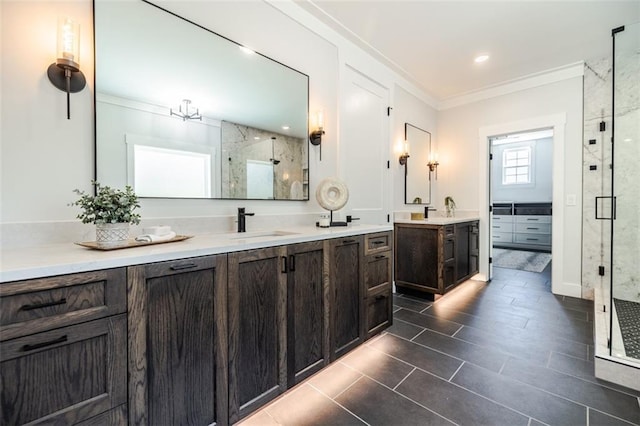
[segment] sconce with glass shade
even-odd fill
[[[409,144],[407,140],[406,139],[402,145],[402,148],[401,153],[399,157],[399,161],[400,165],[404,165],[403,166],[407,164],[407,159],[410,157],[409,152]]]
[[[322,137],[325,133],[324,128],[324,110],[317,110],[312,116],[312,120],[311,127],[316,130],[313,130],[310,134],[309,140],[312,145],[316,146],[320,146],[320,161],[321,159],[321,147]]]
[[[435,172],[435,178],[437,181],[437,168],[439,164],[438,159],[437,152],[436,154],[432,153],[427,164],[427,165],[429,169],[429,180],[431,180],[431,173]]]
[[[80,27],[78,23],[67,17],[62,17],[58,19],[57,35],[57,51],[56,62],[50,65],[47,70],[48,78],[55,87],[67,93],[67,119],[70,119],[70,93],[76,93],[84,89],[86,85],[86,78],[80,70],[79,60],[80,42],[79,44],[80,32]]]

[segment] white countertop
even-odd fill
[[[255,231],[243,234],[235,233],[196,235],[192,238],[183,241],[116,250],[104,251],[89,249],[72,243],[44,245],[36,247],[6,249],[0,250],[0,282],[5,282],[96,270],[216,254],[320,240],[393,230],[392,225],[371,225],[359,224],[346,227],[320,228],[310,226],[279,228],[278,231],[283,231],[291,234],[264,236],[260,235],[274,230]]]
[[[408,219],[395,219],[393,223],[398,223],[418,225],[422,224],[427,225],[445,225],[457,223],[469,222],[474,221],[478,221],[480,218],[476,216],[472,216],[468,217],[430,217],[427,219],[414,220]]]

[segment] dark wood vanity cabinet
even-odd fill
[[[318,371],[328,363],[329,334],[325,316],[325,311],[329,304],[326,298],[329,294],[326,290],[328,283],[325,275],[324,258],[324,244],[321,240],[288,246],[287,303],[287,357],[288,385],[291,387]]]
[[[121,268],[0,284],[0,420],[0,424],[13,425],[30,423],[67,424],[85,423],[118,424],[126,412],[127,388],[126,280],[125,270]]]
[[[472,221],[445,225],[398,223],[395,224],[395,280],[397,291],[429,296],[446,293],[460,283],[474,275],[478,272],[478,258],[479,254],[478,233],[478,221]]]
[[[129,351],[129,424],[142,425],[175,424],[210,424],[227,420],[226,385],[226,298],[227,270],[226,255],[193,258],[128,267],[128,291],[129,313],[128,317]]]
[[[364,311],[363,266],[363,235],[327,240],[327,245],[329,269],[330,318],[331,350],[331,360],[338,358],[360,344],[364,339],[362,325],[364,321]]]

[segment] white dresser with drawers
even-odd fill
[[[502,202],[493,204],[492,239],[494,247],[531,249],[541,251],[551,251],[551,239],[552,231],[551,227],[552,211],[552,203],[530,203]]]

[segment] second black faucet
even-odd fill
[[[247,213],[244,208],[240,207],[238,208],[237,219],[237,232],[241,233],[242,232],[246,232],[246,216],[252,216],[256,213]]]

